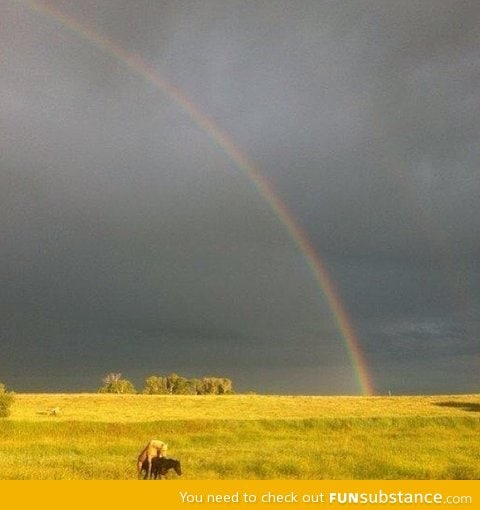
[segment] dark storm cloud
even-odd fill
[[[195,376],[213,372],[233,374],[241,389],[306,392],[357,392],[358,388],[345,348],[329,307],[297,247],[252,182],[166,94],[84,38],[17,1],[7,4],[0,30],[2,73],[0,80],[1,135],[2,341],[0,377],[23,389],[92,388],[105,372],[120,370],[139,381],[153,372],[185,371]],[[57,4],[61,11],[148,61],[222,127],[258,166],[296,216],[329,269],[357,331],[379,391],[474,391],[478,369],[479,253],[479,150],[480,60],[478,56],[480,9],[476,2],[437,1],[409,2],[134,2],[72,2]],[[448,365],[463,376],[447,386],[440,377]]]

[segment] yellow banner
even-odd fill
[[[142,508],[153,508],[173,510],[227,510],[247,509],[256,510],[285,510],[386,509],[411,509],[442,508],[475,510],[480,509],[480,481],[421,481],[417,480],[375,481],[280,481],[191,481],[172,480],[162,481],[0,481],[1,508],[33,509],[42,508],[68,510],[72,509],[93,510],[114,510]]]

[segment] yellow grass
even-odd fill
[[[184,479],[476,479],[480,478],[480,395],[413,396],[405,397],[319,397],[240,395],[216,396],[171,396],[84,394],[17,394],[10,418],[0,420],[0,479],[136,479],[136,457],[149,439],[161,439],[169,443],[169,455],[181,459]],[[49,414],[50,408],[60,408],[56,417]]]
[[[17,394],[15,402],[12,407],[11,420],[48,421],[54,420],[106,422],[142,422],[171,420],[224,419],[238,420],[253,419],[288,419],[366,417],[399,417],[472,416],[472,411],[480,411],[480,395],[401,396],[397,397],[348,397],[236,395],[212,396],[136,395],[90,394]],[[60,407],[60,413],[55,417],[48,416],[48,410],[55,407]]]

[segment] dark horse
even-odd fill
[[[180,461],[174,459],[162,457],[154,457],[151,462],[151,472],[150,479],[163,479],[169,470],[172,469],[180,476],[182,474]],[[149,461],[145,460],[142,465],[141,471],[145,471],[144,479],[148,479],[148,462]]]

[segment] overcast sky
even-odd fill
[[[83,391],[96,389],[107,372],[120,372],[141,388],[146,375],[175,372],[188,376],[216,375],[232,377],[236,391],[256,390],[260,393],[359,394],[361,389],[332,310],[300,250],[251,179],[170,96],[54,16],[40,13],[22,1],[0,0],[0,195],[1,261],[0,380],[16,391]],[[244,152],[270,182],[303,229],[330,274],[361,345],[376,390],[379,394],[479,392],[480,276],[480,3],[476,0],[229,1],[66,0],[48,2],[66,16],[132,54],[136,54],[184,94]]]

